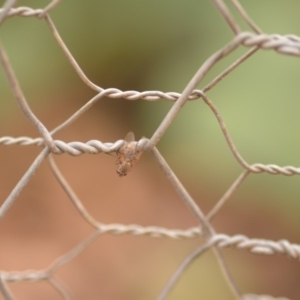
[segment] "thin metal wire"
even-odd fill
[[[90,245],[95,241],[96,241],[99,236],[102,235],[102,231],[97,230],[87,238],[84,240],[77,246],[69,252],[62,256],[56,259],[47,269],[47,274],[51,275],[55,273],[56,270],[62,266],[70,261],[77,256]]]
[[[46,14],[45,19],[53,35],[58,44],[65,54],[71,65],[72,65],[79,76],[86,85],[92,89],[98,92],[102,92],[104,90],[103,89],[99,87],[88,79],[88,78],[84,73],[78,64],[65,44],[59,34],[54,24],[51,19],[48,15],[47,16]]]
[[[48,156],[48,162],[53,173],[57,180],[58,181],[65,192],[71,200],[75,207],[82,217],[83,218],[93,227],[97,229],[101,226],[89,213],[85,208],[84,206],[71,187],[63,176],[56,164],[52,156],[50,156],[52,155]]]
[[[262,31],[256,23],[250,18],[248,14],[242,6],[237,0],[231,0],[231,1],[235,7],[242,17],[251,28],[252,30],[258,34],[262,34],[263,33]]]
[[[56,6],[62,1],[60,0],[54,0],[52,1],[44,8],[42,13],[40,14],[39,15],[40,18],[42,18]]]
[[[210,240],[203,245],[202,245],[184,259],[180,266],[177,269],[172,275],[167,284],[166,284],[161,292],[157,298],[157,300],[164,300],[169,294],[174,286],[175,285],[186,270],[189,265],[190,267],[191,263],[193,263],[195,259],[199,257],[203,254],[209,249],[210,249],[211,245]]]
[[[225,20],[228,24],[228,25],[235,35],[236,35],[241,31],[237,21],[235,20],[230,12],[230,11],[224,3],[224,1],[220,0],[211,0],[222,15]]]
[[[37,157],[29,168],[25,173],[18,183],[14,188],[10,194],[3,203],[0,208],[0,221],[1,221],[8,210],[12,205],[17,198],[20,193],[30,180],[31,178],[37,170],[43,161],[47,156],[49,153],[49,149],[45,148]]]
[[[186,190],[167,163],[163,157],[160,153],[157,148],[151,149],[151,153],[160,167],[163,172],[172,185],[174,189],[181,198],[188,208],[192,211],[199,221],[203,229],[204,236],[209,234],[209,236],[214,235],[214,230],[207,220],[200,208]]]
[[[179,98],[172,107],[167,114],[151,138],[148,145],[147,149],[152,149],[159,141],[164,134],[179,112],[188,99],[188,97],[204,77],[217,61],[231,53],[234,49],[238,47],[239,43],[235,40],[234,40],[206,60],[188,84]]]
[[[250,172],[248,171],[250,170],[246,170],[242,172],[242,173],[236,180],[232,185],[220,199],[207,215],[208,220],[210,220],[211,221],[225,204],[232,196],[233,194],[237,189],[244,181]]]
[[[17,2],[17,0],[6,0],[6,1],[3,6],[2,10],[0,10],[0,26],[1,24],[4,20],[8,14],[9,12],[12,8]]]
[[[8,288],[5,280],[4,280],[2,272],[0,272],[0,291],[2,294],[5,300],[15,300],[15,299],[11,292]]]
[[[164,299],[189,265],[200,255],[209,249],[214,246],[219,247],[230,247],[235,248],[238,250],[245,249],[255,254],[273,255],[276,254],[284,254],[292,258],[300,260],[300,245],[292,244],[285,240],[281,240],[276,242],[263,239],[251,239],[245,236],[241,235],[230,236],[222,234],[215,234],[212,238],[207,241],[204,245],[197,249],[190,255],[186,258],[173,275],[157,299],[161,300]],[[57,270],[59,268],[67,263],[77,256],[83,251],[92,243],[103,234],[101,231],[96,231],[72,250],[54,261],[47,269],[42,271],[32,270],[21,272],[2,272],[1,277],[3,282],[14,282],[31,281],[29,282],[41,281],[53,279],[53,275]],[[65,295],[65,299],[71,299],[71,295],[63,285],[54,287],[59,290],[61,295]],[[257,299],[264,299],[265,296],[257,296]],[[3,286],[0,286],[0,290],[3,290]],[[53,281],[50,284],[55,285]],[[269,299],[278,299],[270,297]],[[243,299],[247,299],[244,295]]]
[[[269,295],[260,295],[248,294],[243,296],[243,300],[291,300],[285,297],[273,297]]]
[[[186,258],[184,260],[173,274],[172,276],[156,300],[164,300],[176,283],[192,262],[213,246],[224,247],[229,247],[235,245],[237,249],[246,249],[254,253],[259,253],[268,255],[277,254],[282,254],[284,253],[293,258],[299,259],[300,255],[300,245],[291,244],[287,241],[283,240],[276,242],[264,240],[256,239],[249,239],[245,236],[241,235],[232,236],[215,234],[212,238],[193,252]],[[253,299],[263,299],[264,296],[257,296]],[[242,298],[246,300],[248,296]],[[271,297],[267,299],[275,299]]]
[[[63,299],[67,300],[71,300],[74,299],[74,298],[71,293],[65,285],[59,280],[53,276],[52,277],[48,279],[49,284],[61,295]]]
[[[23,93],[16,77],[10,64],[7,56],[1,44],[0,45],[0,60],[12,90],[21,109],[23,113],[26,117],[36,128],[42,136],[45,143],[49,148],[52,152],[56,153],[56,147],[53,142],[53,140],[50,134],[46,128],[36,116],[35,116],[27,102]]]
[[[33,9],[29,7],[21,6],[16,8],[11,8],[6,16],[7,17],[19,16],[24,17],[37,17],[45,10],[41,9]],[[4,10],[2,9],[4,8],[0,9],[0,12]]]
[[[279,174],[287,176],[300,175],[300,168],[292,166],[283,166],[283,167],[273,164],[266,164],[257,163],[250,165],[242,158],[235,146],[228,132],[224,121],[213,103],[206,97],[208,106],[213,110],[216,116],[229,146],[229,147],[237,160],[244,168],[253,173],[261,173],[265,172],[274,175],[279,175]],[[85,143],[77,141],[71,142],[66,142],[59,140],[53,140],[54,143],[58,149],[56,154],[61,154],[65,153],[74,156],[79,156],[85,154],[113,153],[117,153],[119,149],[123,146],[125,140],[118,140],[113,143],[108,142],[104,143],[98,140],[91,140]],[[12,137],[7,136],[3,137],[0,137],[0,145],[11,146],[11,145],[32,146],[42,146],[42,139],[39,138],[21,137],[16,138]],[[148,146],[146,138],[141,138],[137,143],[137,147],[143,151],[146,151]]]
[[[23,137],[16,138],[7,136],[0,137],[0,145],[8,146],[13,145],[28,146],[32,145],[45,147],[0,207],[0,220],[2,219],[44,159],[48,157],[49,165],[55,177],[83,219],[93,227],[96,231],[68,252],[52,262],[49,267],[41,271],[33,270],[9,272],[0,271],[0,291],[6,300],[15,299],[7,287],[6,282],[26,282],[46,281],[60,294],[63,299],[74,299],[64,284],[53,276],[60,267],[71,261],[102,235],[107,234],[119,235],[126,234],[138,236],[160,237],[173,239],[202,238],[206,239],[205,243],[186,258],[164,288],[158,299],[162,300],[168,295],[174,285],[193,261],[208,249],[213,249],[227,284],[235,298],[246,300],[254,299],[263,300],[285,300],[288,298],[279,298],[263,295],[242,294],[231,275],[220,251],[221,248],[228,247],[240,250],[246,250],[254,254],[267,255],[281,254],[299,260],[300,256],[300,245],[291,243],[285,240],[273,241],[262,239],[251,239],[242,235],[229,236],[221,233],[216,233],[210,222],[233,195],[251,172],[255,174],[265,172],[272,175],[280,174],[285,176],[300,175],[300,168],[289,166],[280,167],[274,164],[265,165],[260,163],[250,164],[243,159],[230,136],[223,119],[215,104],[204,94],[260,49],[271,50],[283,55],[300,56],[300,37],[293,35],[265,34],[251,18],[246,11],[237,0],[230,1],[244,20],[254,32],[244,32],[239,25],[223,0],[212,0],[212,2],[225,20],[235,37],[224,47],[208,58],[202,65],[187,85],[182,94],[174,92],[148,91],[122,91],[116,88],[104,89],[91,81],[85,74],[62,39],[48,13],[59,4],[62,0],[52,0],[45,8],[35,9],[28,7],[13,8],[17,0],[7,0],[0,10],[0,26],[6,18],[15,16],[40,18],[45,21],[57,43],[84,84],[98,93],[62,123],[49,132],[43,124],[33,113],[24,96],[4,49],[0,46],[0,59],[14,95],[23,113],[38,130],[41,136],[37,138]],[[122,98],[132,101],[139,99],[149,101],[167,100],[174,102],[172,107],[153,134],[150,139],[144,138],[135,142],[135,146],[138,151],[150,151],[177,193],[198,219],[200,225],[185,230],[181,229],[170,229],[153,226],[144,227],[136,224],[127,225],[119,224],[104,224],[95,220],[85,207],[62,174],[50,154],[66,154],[77,156],[84,154],[117,153],[124,146],[124,140],[120,140],[110,143],[93,140],[83,143],[78,141],[68,143],[58,140],[53,140],[53,135],[70,125],[103,97],[108,97],[113,99]],[[223,134],[234,157],[244,170],[214,206],[206,216],[181,183],[158,150],[156,146],[185,103],[200,98],[206,103],[216,117]],[[234,51],[239,46],[252,48],[223,71],[201,90],[195,89],[206,75],[217,62]]]
[[[214,229],[204,215],[200,208],[189,194],[165,160],[156,147],[151,149],[151,153],[169,181],[172,185],[174,189],[184,202],[191,211],[195,214],[199,221],[202,228],[203,235],[206,240],[208,240],[216,234]],[[226,265],[224,258],[220,255],[219,251],[213,248],[216,257],[222,270],[222,273],[229,286],[232,293],[235,298],[239,299],[239,291]]]
[[[246,250],[255,255],[274,255],[278,254],[287,256],[289,258],[299,260],[300,256],[300,244],[293,244],[286,240],[272,241],[273,240],[249,238],[243,235],[235,235],[231,236],[224,234],[219,234],[217,233],[209,239],[204,245],[208,244],[210,248],[214,246],[220,248],[227,248],[229,247],[236,250]],[[16,271],[10,272],[1,271],[2,280],[13,283],[22,282],[33,282],[49,280],[58,269],[82,253],[85,249],[99,238],[104,233],[100,230],[97,230],[67,253],[58,258],[45,269],[40,271],[38,270]]]
[[[238,59],[231,65],[222,72],[214,79],[207,85],[201,90],[205,93],[215,86],[218,83],[223,79],[237,67],[251,56],[258,50],[259,50],[259,47],[254,47]],[[202,95],[201,91],[198,91],[198,93]],[[195,91],[192,92],[192,93],[193,94]]]

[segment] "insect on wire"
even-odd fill
[[[116,171],[119,176],[122,177],[127,175],[127,174],[140,158],[142,154],[142,151],[138,151],[137,148],[137,144],[135,140],[134,133],[132,132],[128,132],[125,137],[124,140],[125,141],[123,146],[118,150],[116,164],[118,167]]]

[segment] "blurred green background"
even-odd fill
[[[210,1],[182,0],[148,1],[126,0],[94,1],[64,0],[50,14],[61,37],[86,75],[95,83],[103,88],[144,91],[153,90],[181,92],[202,63],[211,55],[231,40],[233,36],[226,23]],[[299,59],[269,51],[260,50],[240,66],[208,93],[209,98],[216,104],[222,115],[237,149],[249,164],[256,163],[299,166],[300,144],[298,138],[299,108]],[[45,22],[35,18],[11,17],[0,26],[0,38],[28,101],[33,109],[49,129],[59,124],[95,95],[79,78],[54,39]],[[158,147],[174,171],[205,212],[221,197],[242,171],[229,149],[214,116],[201,99],[186,104],[159,143]],[[214,222],[217,231],[230,234],[245,234],[251,237],[271,239],[286,239],[299,244],[299,178],[294,176],[251,174],[226,205]],[[101,100],[71,127],[58,134],[57,138],[69,141],[94,139],[113,141],[124,137],[127,131],[134,131],[137,137],[152,135],[172,105],[168,100],[153,102],[106,98]],[[233,250],[225,250],[225,255],[242,291],[299,298],[300,288],[295,283],[300,274],[298,266],[284,257],[258,257]],[[171,256],[164,257],[158,248],[151,258],[141,258],[141,272],[149,273],[143,283],[135,284],[140,272],[127,273],[128,268],[112,269],[120,275],[121,294],[104,294],[99,291],[86,299],[98,299],[96,294],[108,299],[154,299],[179,262],[198,244],[194,242],[165,242]],[[207,255],[188,271],[169,299],[232,299],[213,258]],[[290,34],[300,35],[299,1],[240,1],[245,9],[265,33]],[[4,74],[0,70],[0,136],[37,136],[36,132],[20,113]],[[128,185],[131,199],[143,197],[143,184],[150,201],[152,190],[158,189],[158,181],[163,180],[164,184],[155,196],[164,198],[164,194],[173,193],[164,177],[150,176],[158,169],[148,154],[135,171],[143,176],[143,183],[124,179],[120,185],[117,177],[109,186],[120,191]],[[169,224],[166,220],[171,208],[167,205],[158,212],[154,209],[147,225],[161,225],[177,227],[196,225],[196,221],[187,212],[185,224],[181,219],[180,208],[174,212],[175,219]],[[202,88],[230,64],[248,50],[241,48],[217,64],[197,87]],[[36,153],[28,153],[29,157],[20,173],[14,175],[9,164],[2,169],[3,185],[11,169],[12,183],[7,185],[7,194],[18,180]],[[6,161],[10,150],[20,160],[18,145],[7,149],[0,148],[2,166]],[[18,5],[38,8],[46,6],[48,1],[19,1]],[[68,160],[66,171],[74,166],[77,159],[86,164],[83,158],[71,158],[61,155],[60,160]],[[250,30],[243,21],[229,4],[243,29]],[[146,238],[142,246],[137,244],[135,250],[147,248]],[[7,227],[1,233],[6,236],[12,230]],[[124,275],[131,278],[131,284],[125,283]],[[28,299],[33,299],[34,288],[28,294]],[[142,215],[150,213],[141,205]],[[106,222],[122,222],[108,217]],[[87,295],[86,287],[82,285],[82,295]],[[84,192],[84,179],[77,182],[81,185]],[[123,222],[130,223],[136,222],[129,218]],[[128,238],[128,244],[135,243],[134,239]],[[4,270],[13,268],[8,264]]]

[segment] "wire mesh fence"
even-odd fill
[[[42,150],[2,204],[0,208],[0,221],[4,218],[26,185],[43,162],[47,160],[53,175],[79,213],[83,220],[94,228],[94,232],[74,248],[55,260],[47,267],[41,270],[10,271],[0,270],[0,289],[4,299],[16,299],[7,284],[11,283],[44,281],[48,283],[64,299],[73,299],[72,293],[57,277],[57,272],[64,264],[69,264],[91,244],[105,234],[142,236],[180,239],[203,238],[204,242],[183,261],[157,297],[158,300],[166,299],[185,271],[194,261],[210,249],[213,250],[229,288],[236,299],[286,299],[264,295],[244,294],[238,287],[228,268],[221,252],[222,248],[247,251],[257,255],[268,255],[281,254],[298,261],[300,254],[300,245],[284,240],[274,241],[266,239],[255,239],[239,234],[230,236],[216,231],[211,223],[213,219],[250,174],[266,173],[270,175],[279,175],[291,176],[300,174],[300,168],[293,166],[280,166],[273,164],[249,164],[239,152],[216,105],[210,100],[206,93],[213,88],[225,77],[258,51],[266,50],[275,52],[279,55],[300,56],[300,38],[294,35],[265,34],[250,17],[237,0],[230,0],[233,7],[252,30],[248,32],[242,31],[239,24],[226,4],[220,0],[212,1],[233,34],[233,38],[222,48],[210,56],[201,66],[181,94],[173,92],[149,91],[140,92],[134,91],[123,91],[116,88],[104,89],[92,82],[85,74],[65,44],[49,15],[52,10],[59,10],[60,1],[54,0],[45,8],[35,9],[28,7],[15,7],[17,0],[7,0],[0,11],[0,26],[10,17],[35,17],[46,23],[58,45],[80,78],[96,95],[60,125],[50,131],[34,113],[28,103],[20,86],[4,47],[0,44],[0,58],[2,67],[14,96],[22,112],[39,133],[40,138],[0,136],[0,146],[38,146]],[[54,157],[61,154],[75,156],[104,153],[116,155],[117,174],[122,177],[127,175],[145,152],[149,152],[181,199],[199,221],[199,226],[186,229],[171,229],[155,226],[145,227],[137,225],[104,224],[95,219],[85,207],[82,200],[78,197],[56,164]],[[206,216],[202,210],[179,180],[156,146],[187,101],[200,99],[205,102],[216,119],[233,156],[242,167],[243,171]],[[97,102],[104,97],[115,99],[155,101],[168,100],[174,103],[158,127],[150,138],[143,138],[137,141],[130,139],[119,140],[113,143],[96,140],[67,142],[55,139],[54,135],[69,126]],[[224,70],[201,90],[195,89],[216,63],[241,47],[247,47],[249,51]]]

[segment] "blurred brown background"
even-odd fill
[[[123,90],[156,90],[181,92],[201,64],[211,55],[231,39],[232,34],[210,1],[183,0],[149,1],[94,1],[64,0],[50,14],[62,38],[81,67],[90,79],[103,88],[113,87]],[[299,60],[268,51],[259,51],[208,93],[220,110],[237,148],[248,162],[299,166]],[[181,201],[149,154],[145,154],[126,178],[120,178],[115,174],[114,156],[103,155],[86,155],[78,157],[63,155],[55,158],[61,170],[88,210],[99,222],[164,226],[170,228],[186,228],[197,225],[197,221]],[[113,300],[154,299],[184,257],[200,244],[197,240],[182,240],[176,241],[143,237],[104,235],[77,257],[59,270],[56,275],[68,286],[77,299],[104,299]],[[8,271],[46,268],[54,259],[67,252],[93,231],[81,218],[53,176],[45,161],[0,224],[0,269]],[[0,36],[29,104],[49,130],[64,121],[92,97],[96,94],[83,84],[56,43],[44,21],[34,18],[13,17],[5,21],[0,28]],[[205,213],[216,203],[242,171],[230,152],[215,118],[206,106],[200,100],[187,103],[158,145],[166,160]],[[218,232],[230,234],[244,234],[254,238],[283,239],[299,244],[299,178],[262,174],[250,175],[222,210],[213,223]],[[93,139],[110,142],[123,138],[128,131],[134,131],[137,137],[151,136],[172,104],[165,100],[156,102],[118,100],[105,98],[100,101],[79,119],[54,138],[66,141],[86,141]],[[300,275],[298,262],[282,256],[256,256],[245,251],[225,249],[224,254],[239,287],[246,293],[268,294],[300,299],[300,288],[297,282]],[[168,299],[233,299],[210,251],[186,272]],[[241,2],[265,33],[300,34],[299,1],[262,0]],[[0,204],[7,197],[41,149],[34,147],[0,146]],[[0,72],[0,136],[37,136],[36,131],[20,112],[3,72]],[[9,285],[17,299],[60,299],[58,294],[46,283],[16,283]],[[237,51],[214,67],[201,84],[200,89],[244,51]],[[46,6],[48,1],[19,1],[19,5],[38,8]]]

